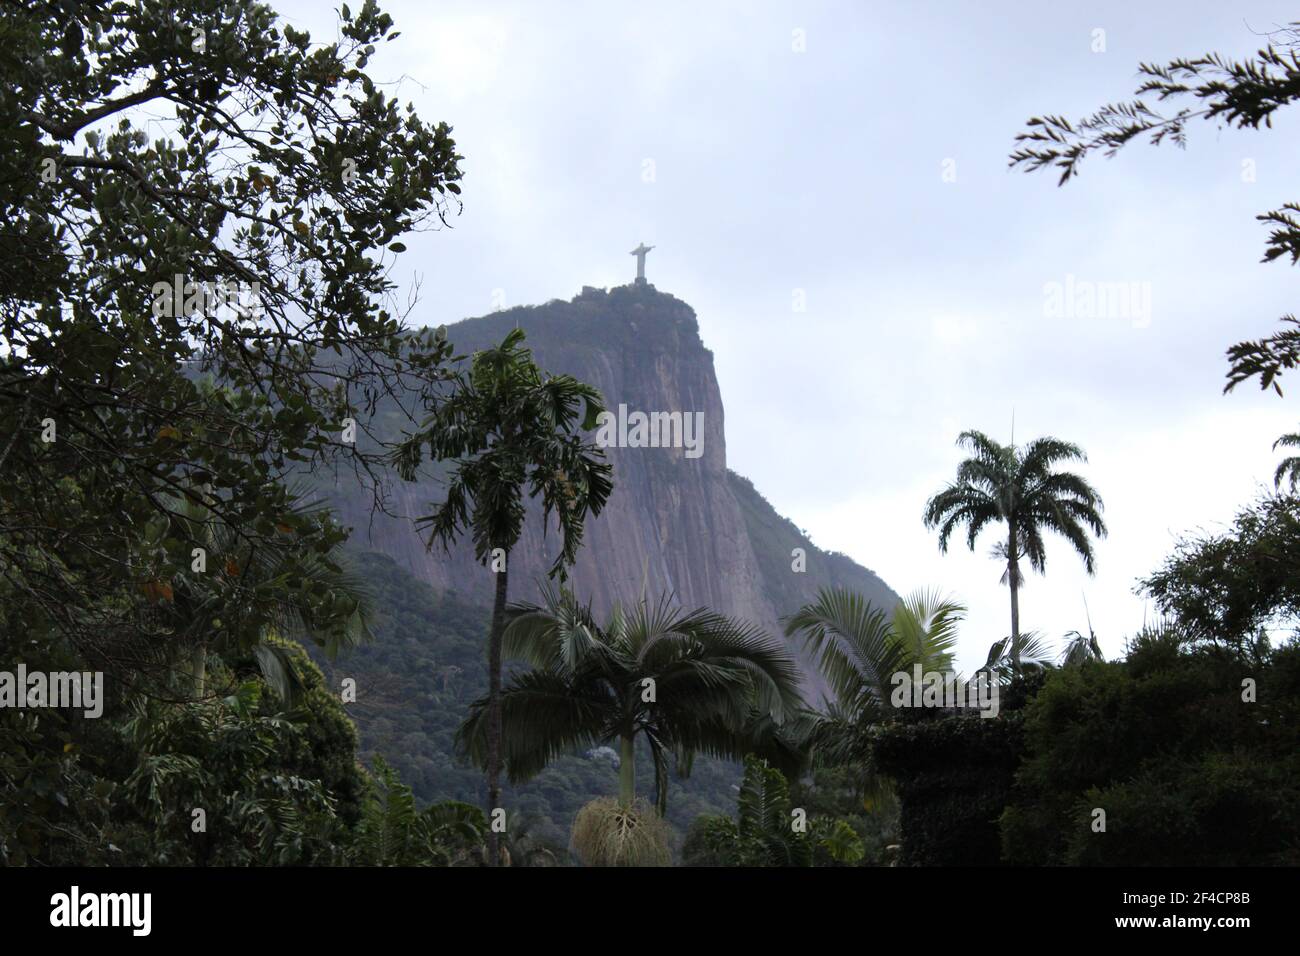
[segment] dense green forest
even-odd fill
[[[332,665],[320,660],[335,687],[346,676],[357,680],[357,701],[346,708],[359,725],[361,758],[368,764],[374,755],[383,756],[422,801],[458,800],[476,804],[482,801],[482,772],[455,755],[454,737],[472,702],[486,692],[487,680],[483,643],[491,610],[466,604],[453,593],[439,594],[382,555],[368,552],[357,555],[357,563],[374,594],[374,641]],[[509,811],[529,823],[531,833],[563,850],[567,845],[569,827],[576,812],[592,795],[616,791],[618,752],[607,747],[561,757],[530,782],[506,788]],[[687,780],[673,779],[666,818],[682,833],[697,815],[732,813],[742,770],[735,762],[700,759]],[[639,777],[649,779],[649,753],[638,753]]]

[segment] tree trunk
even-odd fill
[[[635,799],[635,757],[634,736],[624,735],[621,739],[620,784],[620,802],[626,807],[630,807]]]
[[[488,665],[489,669],[489,690],[487,710],[487,765],[488,815],[491,822],[493,813],[499,807],[500,791],[499,780],[501,768],[502,730],[501,707],[502,650],[508,569],[504,568],[497,573],[495,597],[489,641]],[[500,838],[494,827],[490,825],[488,837],[489,866],[500,866]],[[507,552],[506,563],[508,568],[509,556]]]
[[[1011,612],[1011,637],[1014,645],[1018,640],[1019,634],[1019,620],[1018,589],[1019,585],[1018,556],[1015,544],[1016,533],[1015,524],[1010,525],[1008,548],[1008,581],[1010,588]],[[1017,651],[1016,664],[1019,664]]]

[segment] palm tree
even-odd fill
[[[856,712],[889,700],[892,676],[919,663],[924,671],[945,671],[951,666],[958,625],[966,613],[966,607],[933,591],[918,590],[897,605],[889,618],[857,593],[844,589],[821,589],[815,602],[803,606],[787,620],[786,636],[801,633],[816,656],[820,668],[835,695],[837,705]]]
[[[1041,574],[1045,566],[1044,531],[1053,531],[1067,539],[1081,557],[1089,574],[1094,573],[1094,554],[1088,531],[1100,538],[1107,532],[1100,514],[1104,504],[1090,484],[1076,474],[1052,470],[1057,461],[1087,461],[1079,446],[1050,437],[1037,439],[1024,446],[1000,445],[979,431],[962,432],[958,444],[972,453],[958,468],[956,481],[928,501],[923,517],[928,528],[939,528],[939,550],[946,553],[951,533],[959,526],[966,526],[968,544],[973,552],[978,534],[991,523],[1001,522],[1006,524],[1006,539],[995,548],[995,554],[1007,564],[1002,581],[1009,585],[1011,598],[1011,642],[1017,642],[1020,634],[1018,593],[1023,580],[1019,564],[1022,558]]]
[[[504,636],[505,653],[528,663],[532,669],[514,676],[500,695],[505,765],[511,782],[528,780],[560,754],[618,740],[621,749],[619,805],[630,809],[636,796],[635,743],[641,737],[648,745],[654,767],[656,803],[661,816],[666,808],[670,753],[680,774],[688,773],[696,752],[733,759],[745,755],[745,726],[755,711],[781,717],[800,710],[798,666],[783,645],[756,628],[704,609],[688,612],[675,608],[666,595],[653,605],[643,596],[629,611],[616,606],[604,627],[597,624],[588,605],[581,605],[570,591],[546,588],[544,605],[516,605]],[[458,746],[479,762],[486,760],[486,700],[478,700],[458,733]]]
[[[460,370],[451,376],[451,392],[429,415],[419,431],[402,442],[393,455],[399,475],[414,481],[426,446],[433,461],[454,460],[445,500],[417,524],[430,530],[429,547],[438,540],[447,548],[468,527],[479,563],[493,562],[496,575],[494,604],[488,644],[489,679],[486,772],[488,810],[498,807],[500,793],[502,644],[506,613],[509,555],[520,538],[526,514],[523,494],[542,498],[544,524],[550,528],[552,514],[559,520],[562,546],[548,574],[563,581],[582,541],[585,519],[600,513],[612,489],[611,469],[602,451],[578,433],[593,430],[604,407],[599,391],[567,375],[550,376],[540,370],[522,344],[525,333],[516,327],[499,346],[474,353],[468,374]],[[499,834],[489,833],[490,865],[499,865]]]
[[[1061,666],[1078,666],[1091,661],[1104,661],[1105,657],[1092,627],[1090,615],[1085,597],[1083,602],[1088,629],[1088,637],[1076,630],[1065,633],[1066,645],[1061,656]]]
[[[1018,674],[1027,670],[1049,667],[1052,659],[1052,652],[1047,640],[1033,631],[1003,638],[993,643],[990,647],[985,664],[980,670],[989,673],[1005,684],[1009,682]]]
[[[1076,630],[1066,633],[1067,642],[1061,656],[1061,666],[1077,666],[1089,661],[1101,661],[1105,659],[1095,635],[1091,630],[1086,637]]]
[[[885,719],[893,685],[893,674],[910,671],[918,663],[924,671],[945,671],[951,669],[958,625],[966,614],[966,607],[933,591],[918,590],[896,606],[890,616],[869,604],[860,594],[844,589],[821,589],[815,602],[805,605],[787,620],[786,636],[803,635],[834,695],[824,714],[810,724],[797,725],[810,750],[829,765],[868,762],[873,727]],[[868,789],[875,788],[868,775]]]

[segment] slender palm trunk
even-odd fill
[[[635,799],[635,757],[634,736],[624,734],[621,738],[620,780],[620,801],[624,807],[630,807]]]
[[[488,665],[489,669],[488,723],[487,730],[487,766],[488,812],[490,820],[499,803],[500,787],[502,729],[501,706],[502,647],[507,591],[507,571],[504,567],[497,575],[494,606],[489,641]],[[497,831],[490,826],[488,836],[489,866],[500,866],[499,853],[500,840]],[[509,557],[507,552],[506,561],[508,566]]]
[[[1011,611],[1011,631],[1013,642],[1018,640],[1020,632],[1019,627],[1018,582],[1015,577],[1018,573],[1018,566],[1014,561],[1011,566],[1012,574],[1010,589]]]
[[[1019,584],[1018,557],[1016,549],[1016,529],[1014,523],[1010,525],[1008,548],[1008,580],[1010,588],[1011,612],[1011,635],[1013,644],[1018,641],[1019,633],[1019,616],[1018,593]]]

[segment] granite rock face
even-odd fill
[[[571,301],[501,311],[448,326],[447,334],[459,355],[499,342],[512,327],[521,327],[540,366],[553,373],[568,373],[599,388],[612,412],[624,408],[631,438],[638,422],[633,413],[682,412],[683,424],[702,422],[702,433],[677,430],[680,447],[609,447],[606,452],[614,467],[614,492],[600,516],[588,522],[584,546],[568,583],[602,613],[616,600],[631,601],[646,587],[652,598],[667,590],[686,608],[703,606],[757,623],[776,636],[782,633],[779,621],[824,586],[850,586],[887,611],[898,599],[879,577],[845,557],[817,550],[790,521],[779,516],[748,481],[727,469],[724,408],[710,353],[701,340],[695,314],[687,304],[646,284],[603,290],[587,288]],[[475,562],[468,539],[446,552],[438,545],[430,552],[409,522],[371,515],[369,495],[341,483],[334,490],[337,512],[353,528],[356,545],[386,553],[431,585],[490,606],[494,580],[491,571]],[[510,560],[511,600],[533,600],[558,547],[555,529],[544,535],[539,506],[530,512],[523,538]],[[400,516],[422,516],[443,496],[436,476],[421,482],[393,484],[389,508]],[[795,547],[806,552],[806,572],[791,570]],[[803,660],[810,690],[821,691],[822,681]]]

